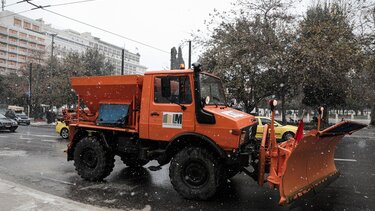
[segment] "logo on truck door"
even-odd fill
[[[163,112],[163,117],[162,121],[163,121],[162,127],[165,128],[182,128],[182,113],[178,112]]]

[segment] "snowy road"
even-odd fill
[[[0,178],[39,191],[87,204],[103,207],[122,209],[181,210],[262,210],[276,209],[286,210],[292,207],[278,207],[278,192],[265,187],[258,187],[254,181],[243,174],[235,176],[228,184],[229,185],[210,201],[191,201],[183,199],[175,192],[169,180],[168,166],[164,166],[162,170],[155,172],[150,172],[147,168],[131,169],[127,167],[117,158],[114,170],[104,183],[96,183],[83,181],[76,173],[72,162],[67,162],[64,151],[67,142],[54,133],[54,128],[32,127],[20,126],[16,133],[0,132]],[[336,164],[341,173],[341,177],[325,189],[315,197],[297,203],[291,208],[302,209],[341,210],[375,210],[375,164],[375,127],[365,129],[345,138],[338,146],[336,153]],[[154,162],[147,165],[154,165]]]

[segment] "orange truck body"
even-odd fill
[[[224,93],[220,79],[215,76],[201,72],[200,64],[193,64],[193,70],[174,70],[150,71],[142,75],[112,76],[78,77],[71,79],[71,84],[78,97],[77,118],[69,123],[69,142],[67,152],[67,160],[73,160],[79,175],[83,178],[92,181],[102,180],[112,172],[115,154],[119,156],[127,166],[143,166],[150,160],[158,160],[159,166],[148,167],[153,171],[170,162],[170,175],[173,186],[183,197],[190,199],[206,199],[214,195],[221,184],[229,178],[242,171],[254,178],[261,185],[266,182],[280,190],[280,204],[288,203],[337,174],[333,159],[336,143],[345,135],[363,127],[364,125],[349,123],[349,128],[339,129],[340,133],[323,136],[330,131],[316,131],[306,135],[298,144],[293,138],[280,144],[276,143],[273,123],[264,130],[263,140],[255,139],[257,122],[255,116],[233,109],[225,104]],[[245,167],[252,165],[254,172],[249,172]],[[340,124],[330,130],[338,130]]]

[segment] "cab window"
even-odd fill
[[[192,97],[190,85],[190,81],[188,76],[159,76],[154,78],[154,102],[157,103],[171,103],[188,104],[192,103]]]

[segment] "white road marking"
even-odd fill
[[[338,161],[351,162],[357,162],[357,160],[353,159],[346,159],[336,158],[333,160]]]
[[[44,142],[48,142],[55,143],[57,141],[53,140],[45,140],[43,139],[40,141]]]
[[[26,151],[20,150],[4,150],[0,151],[0,156],[15,157],[22,156],[26,156]]]
[[[52,178],[48,177],[43,177],[41,178],[45,179],[57,182],[70,185],[75,185],[75,183],[73,183],[65,181]]]
[[[54,138],[57,136],[45,135],[36,135],[30,134],[33,136],[41,137],[50,138]]]
[[[22,137],[22,136],[18,139],[25,140],[32,140],[34,138]]]
[[[28,133],[25,135],[32,136],[40,137],[49,138],[54,138],[57,136],[46,135],[40,134],[36,134]]]

